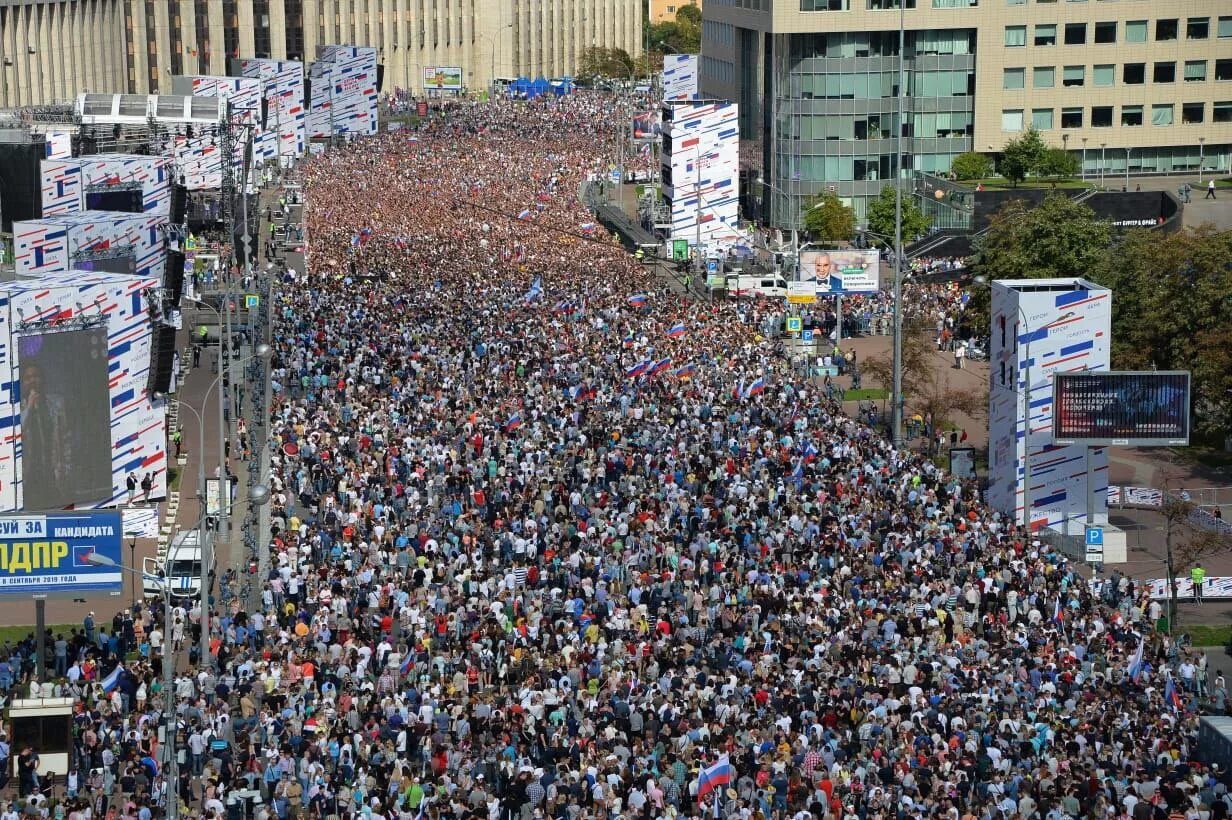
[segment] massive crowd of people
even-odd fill
[[[1205,680],[1205,661],[1153,629],[1158,611],[1130,581],[1088,583],[1077,568],[982,503],[979,492],[843,414],[815,382],[789,369],[757,303],[696,301],[670,292],[599,228],[578,200],[579,183],[604,167],[611,112],[602,97],[580,96],[525,103],[462,104],[421,128],[390,134],[312,159],[303,170],[307,268],[283,273],[275,302],[271,571],[256,610],[219,612],[208,658],[180,671],[174,694],[183,760],[176,791],[193,817],[249,816],[375,818],[903,818],[1225,817],[1223,774],[1195,762],[1194,733],[1200,704],[1224,702],[1223,680]],[[157,723],[162,636],[155,610],[101,638],[103,658],[73,672],[81,700],[74,770],[77,817],[147,817],[162,812]],[[106,694],[104,671],[131,647],[144,657]],[[190,642],[197,611],[180,616]]]

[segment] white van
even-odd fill
[[[162,595],[161,580],[165,570],[172,597],[190,599],[200,597],[203,564],[202,533],[199,529],[178,533],[170,544],[164,564],[159,558],[145,558],[143,563],[144,591],[146,597],[158,597]]]
[[[784,278],[774,274],[765,276],[735,274],[726,276],[725,281],[728,297],[749,297],[786,298],[787,292],[787,284]]]

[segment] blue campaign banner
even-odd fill
[[[53,594],[78,594],[90,592],[121,593],[123,580],[120,567],[123,530],[120,513],[117,509],[61,513],[0,515],[0,594],[31,596]],[[90,562],[87,557],[95,552],[115,562],[115,566],[99,566]]]

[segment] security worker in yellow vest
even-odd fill
[[[1203,600],[1203,588],[1206,574],[1206,570],[1198,563],[1190,571],[1190,577],[1193,588],[1193,601],[1198,604],[1201,604]]]

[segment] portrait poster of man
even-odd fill
[[[112,479],[107,335],[104,327],[91,329],[34,333],[18,337],[19,398],[21,437],[21,470],[24,510],[51,510],[106,500],[112,495]]]
[[[800,281],[813,283],[818,295],[833,294],[866,293],[876,292],[879,285],[879,262],[876,251],[850,250],[808,250],[800,253]]]

